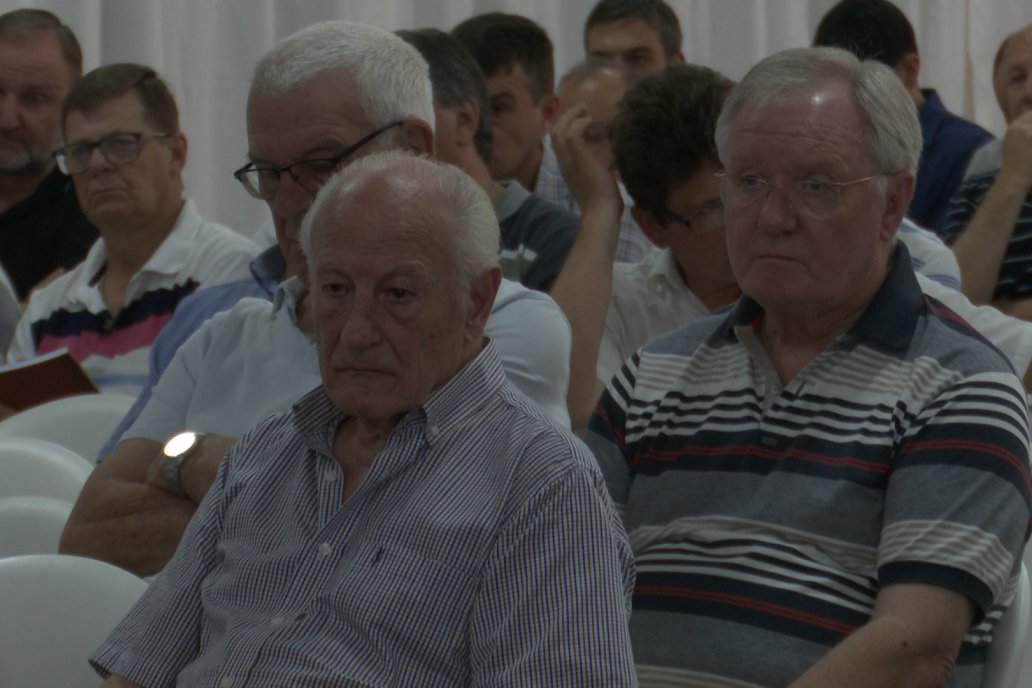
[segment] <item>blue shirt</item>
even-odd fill
[[[136,401],[122,420],[116,427],[96,458],[98,462],[106,456],[120,440],[126,430],[132,426],[150,400],[154,388],[178,349],[197,329],[214,315],[231,308],[243,298],[258,298],[272,300],[278,284],[285,276],[285,260],[278,246],[274,245],[257,256],[250,263],[251,278],[237,281],[201,290],[186,297],[179,303],[174,314],[155,339],[150,348],[148,377]]]
[[[358,490],[344,501],[344,472],[331,453],[335,430],[344,417],[320,387],[301,399],[290,413],[269,419],[252,430],[230,451],[168,567],[93,657],[95,666],[147,685],[212,686],[228,678],[236,686],[636,686],[627,628],[634,574],[630,548],[593,457],[578,439],[560,428],[507,383],[492,344],[394,427]]]
[[[923,146],[912,200],[907,214],[919,224],[941,234],[944,228],[950,197],[960,184],[969,161],[974,151],[992,139],[992,135],[981,127],[946,111],[935,90],[921,90],[926,100],[918,112],[923,138]]]

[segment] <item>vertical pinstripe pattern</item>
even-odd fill
[[[787,685],[869,617],[880,588],[896,583],[930,583],[970,597],[982,614],[967,635],[950,686],[978,686],[993,625],[1013,595],[1014,577],[1029,524],[1028,418],[1023,389],[1005,359],[957,316],[921,293],[902,245],[884,285],[855,325],[782,386],[751,325],[760,306],[745,298],[727,315],[708,316],[651,343],[625,363],[610,384],[591,421],[587,441],[602,466],[613,498],[622,508],[638,567],[631,632],[642,685]]]
[[[590,452],[507,384],[492,344],[395,427],[358,491],[343,504],[343,473],[331,453],[333,433],[342,417],[320,387],[297,403],[291,413],[263,421],[232,450],[165,572],[92,659],[97,666],[149,686],[170,685],[212,686],[229,677],[233,686],[636,686],[627,628],[634,571],[629,544]]]

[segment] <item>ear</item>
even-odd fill
[[[631,215],[648,240],[660,249],[666,248],[669,244],[665,240],[665,232],[651,212],[635,204],[631,209]]]
[[[467,320],[467,330],[472,340],[479,344],[486,324],[491,313],[496,295],[500,285],[502,275],[500,267],[494,266],[485,269],[475,276],[470,287],[470,294],[472,307]]]
[[[541,106],[543,125],[543,131],[539,132],[542,138],[548,133],[558,118],[559,114],[559,100],[556,93],[552,92],[543,99]]]
[[[479,105],[474,98],[467,98],[451,108],[456,118],[456,147],[465,148],[473,146],[475,135],[479,126],[481,114]]]
[[[913,194],[915,183],[915,177],[912,172],[904,171],[897,173],[890,178],[885,191],[885,209],[882,220],[881,236],[885,239],[891,239],[905,216]]]
[[[401,136],[402,145],[416,153],[432,156],[434,151],[433,141],[434,135],[433,130],[426,121],[416,118],[410,118],[401,125]]]
[[[186,163],[188,155],[188,142],[186,136],[181,132],[177,132],[169,137],[169,145],[172,155],[172,163],[173,173],[178,174],[182,173]]]
[[[686,60],[683,51],[679,50],[668,58],[668,65],[678,64],[682,64],[686,63]]]
[[[916,53],[907,53],[896,67],[896,71],[903,82],[908,91],[912,91],[918,88],[920,64],[920,56]]]

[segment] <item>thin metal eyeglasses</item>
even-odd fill
[[[404,123],[400,120],[389,123],[365,136],[336,156],[327,158],[306,159],[280,167],[257,166],[252,161],[237,170],[232,174],[254,198],[261,200],[270,200],[274,198],[279,188],[282,173],[286,172],[296,183],[310,193],[315,194],[332,174],[340,167],[342,162],[381,134]]]
[[[798,210],[803,209],[816,217],[831,214],[838,208],[843,190],[848,187],[889,175],[889,173],[881,173],[853,180],[843,182],[815,179],[794,180],[783,184],[776,184],[766,178],[750,174],[732,175],[722,171],[715,174],[720,179],[722,196],[726,204],[731,207],[757,209],[765,203],[772,188],[781,189],[789,205]]]
[[[698,209],[691,213],[686,217],[664,208],[659,211],[666,218],[685,227],[692,232],[698,234],[704,234],[722,228],[724,224],[724,207],[722,201],[714,200],[705,203]]]
[[[132,132],[128,133],[122,132],[112,134],[96,141],[75,143],[59,148],[52,153],[60,170],[67,175],[79,174],[87,169],[94,148],[98,149],[105,160],[112,165],[123,165],[135,161],[139,156],[142,143],[150,139],[167,138],[173,135],[169,133],[160,133],[148,134]]]

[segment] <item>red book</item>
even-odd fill
[[[88,375],[66,349],[60,349],[45,355],[29,360],[0,367],[0,405],[19,411],[52,400],[69,396],[91,393],[95,393],[99,391]]]

